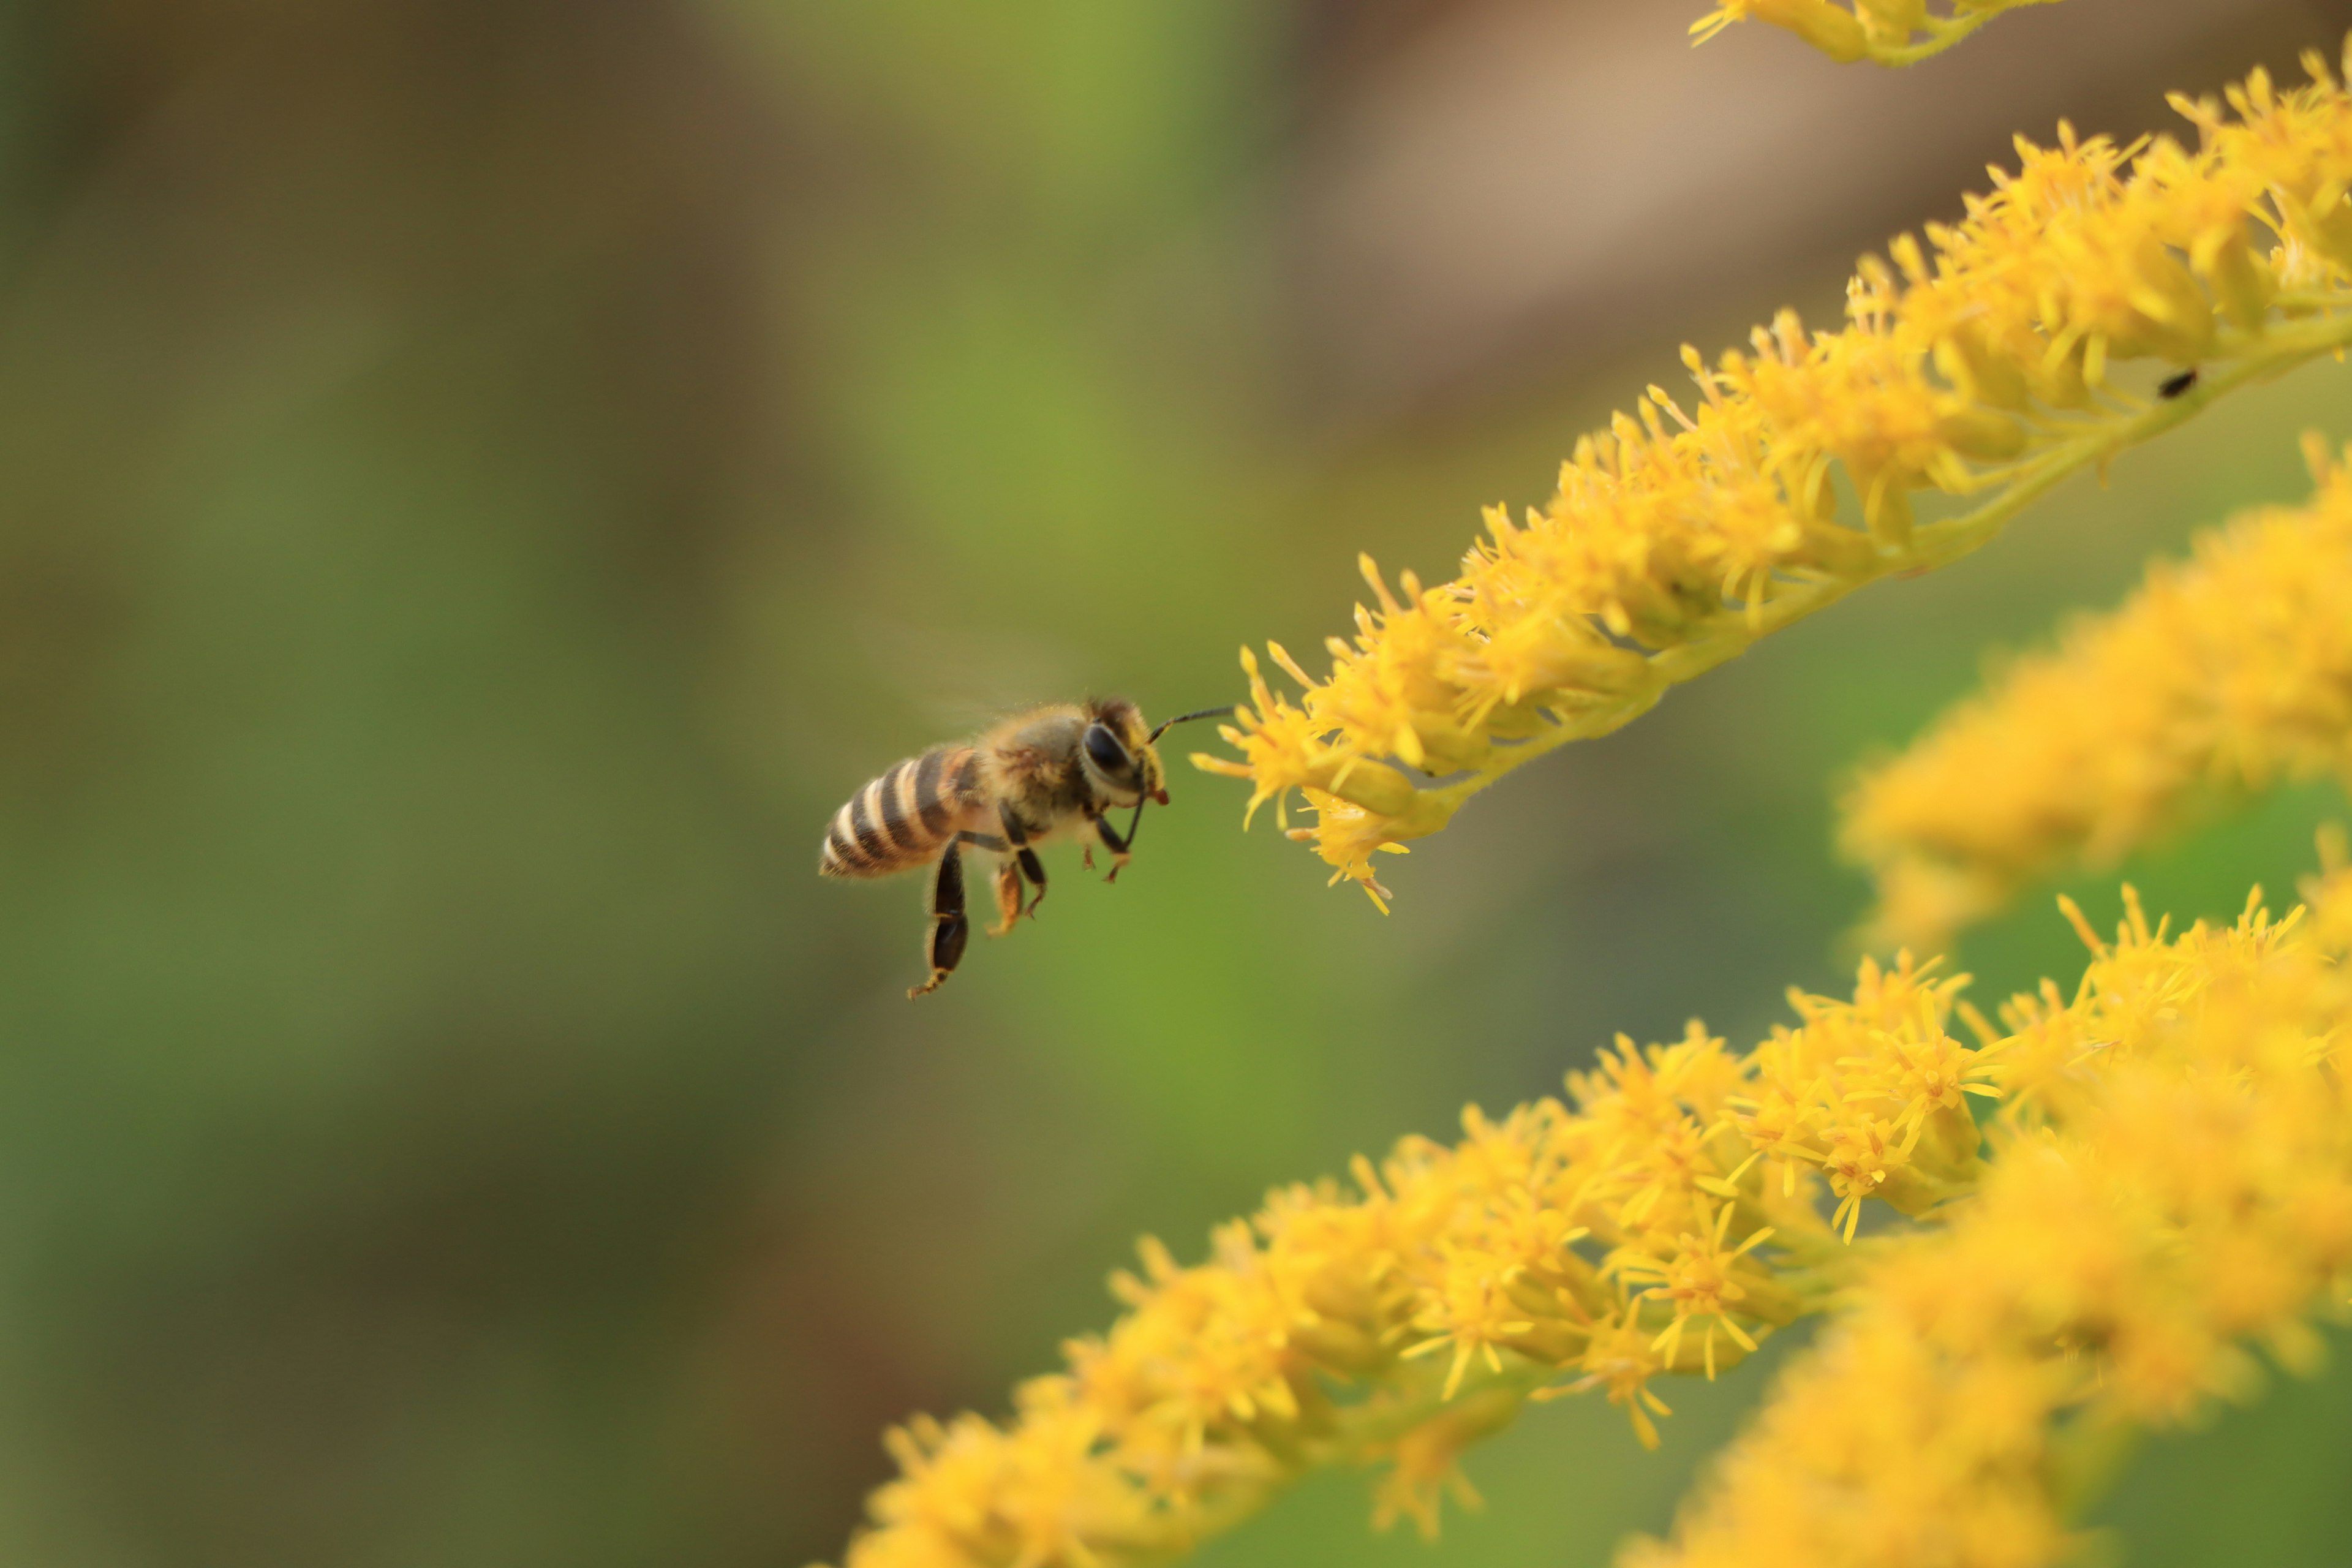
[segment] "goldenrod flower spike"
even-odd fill
[[[2105,868],[2205,808],[2287,781],[2334,774],[2352,784],[2352,474],[2313,439],[2305,445],[2318,489],[2308,506],[2259,510],[2198,538],[2187,564],[2159,563],[2122,609],[2073,625],[2056,651],[2018,661],[1983,696],[1957,706],[1900,756],[1864,773],[1843,803],[1842,843],[1875,878],[1880,900],[1870,935],[1877,942],[1939,945],[2034,881],[2076,868]]]
[[[1723,0],[1718,8],[1690,26],[1695,41],[1705,42],[1731,24],[1754,18],[1793,32],[1841,64],[1867,59],[1886,66],[1910,65],[1948,48],[1998,14],[2027,5],[2046,4],[2052,0],[1954,0],[1948,12],[1931,13],[1924,0],[1853,0],[1851,10],[1828,0]]]
[[[1819,1564],[2035,1568],[2063,1556],[2080,1448],[2130,1427],[2179,1422],[2249,1376],[2248,1342],[2300,1366],[2316,1351],[2307,1315],[2352,1287],[2352,872],[2335,841],[2303,910],[2273,922],[2252,896],[2236,924],[2170,934],[2130,897],[2115,941],[2099,940],[2071,1001],[2053,985],[2003,1007],[2000,1037],[1971,1048],[1947,1033],[1962,980],[1909,962],[1863,965],[1852,1000],[1795,994],[1798,1020],[1742,1058],[1695,1024],[1676,1043],[1643,1048],[1622,1037],[1570,1091],[1494,1120],[1470,1110],[1455,1144],[1411,1138],[1353,1180],[1279,1190],[1254,1219],[1218,1229],[1207,1261],[1186,1267],[1147,1240],[1141,1272],[1113,1282],[1129,1310],[1103,1337],[1069,1345],[1067,1371],[1023,1386],[1012,1422],[917,1420],[889,1440],[903,1475],[877,1492],[847,1568],[1123,1568],[1164,1561],[1245,1516],[1312,1467],[1387,1460],[1376,1512],[1433,1525],[1465,1447],[1509,1422],[1528,1399],[1602,1390],[1654,1446],[1661,1375],[1719,1373],[1801,1314],[1839,1311],[1665,1544],[1640,1546],[1628,1560],[1649,1568]],[[1864,1246],[1838,1239],[1869,1198],[1916,1217]],[[1995,1100],[1982,1152],[1964,1094]]]
[[[2339,866],[2312,889],[2313,918],[2271,922],[2253,901],[2234,927],[2196,927],[2169,941],[2133,907],[2116,943],[2099,943],[2074,1000],[2023,999],[2008,1013],[2017,1035],[1991,1071],[2009,1093],[1990,1129],[1992,1157],[1977,1194],[1951,1210],[1950,1224],[1888,1242],[1853,1283],[1850,1309],[1787,1373],[1752,1427],[1721,1459],[1667,1542],[1640,1542],[1623,1553],[1622,1568],[1787,1568],[1833,1563],[1862,1568],[2035,1568],[2072,1559],[2081,1544],[2069,1527],[2095,1455],[2137,1427],[2179,1424],[2220,1395],[2241,1395],[2260,1374],[2244,1347],[2258,1343],[2290,1368],[2308,1368],[2320,1347],[2307,1319],[2342,1299],[2352,1263],[2352,1096],[2343,1052],[2352,998],[2343,959],[2352,927],[2352,880]]]
[[[1667,1405],[1650,1384],[1666,1374],[1717,1374],[1743,1360],[1771,1330],[1824,1307],[1860,1258],[1832,1233],[1815,1169],[1830,1161],[1843,1130],[1863,1124],[1900,1128],[1910,1141],[1903,1179],[1864,1192],[1917,1212],[1968,1189],[1975,1152],[1950,1121],[1960,1088],[1983,1086],[1990,1057],[1945,1033],[1958,981],[1909,963],[1863,966],[1853,1001],[1797,995],[1800,1024],[1743,1058],[1695,1023],[1677,1042],[1642,1047],[1622,1036],[1591,1072],[1570,1075],[1568,1100],[1544,1100],[1495,1121],[1471,1109],[1455,1144],[1407,1138],[1382,1164],[1358,1161],[1351,1188],[1329,1182],[1276,1192],[1256,1216],[1216,1230],[1208,1261],[1187,1267],[1146,1240],[1140,1271],[1113,1279],[1127,1311],[1104,1336],[1070,1344],[1067,1370],[1022,1387],[1012,1422],[918,1420],[890,1438],[903,1475],[872,1498],[874,1527],[851,1544],[846,1568],[1123,1568],[1167,1558],[1246,1514],[1310,1467],[1386,1460],[1377,1514],[1434,1527],[1438,1498],[1464,1489],[1454,1464],[1463,1447],[1509,1421],[1528,1400],[1596,1389],[1624,1408],[1640,1441],[1654,1446]],[[1758,1112],[1800,1077],[1791,1116]]]
[[[2315,58],[2308,86],[2282,91],[2259,71],[2221,102],[2179,100],[2198,145],[2158,138],[2124,147],[2062,127],[2055,147],[2018,142],[2018,162],[1953,225],[1903,237],[1857,268],[1843,329],[1811,332],[1788,312],[1711,364],[1685,349],[1691,395],[1651,387],[1631,413],[1577,443],[1550,505],[1516,524],[1497,507],[1454,581],[1432,587],[1361,563],[1371,598],[1320,680],[1277,647],[1268,650],[1302,695],[1277,694],[1245,651],[1251,699],[1222,732],[1239,758],[1196,756],[1197,765],[1252,782],[1251,810],[1304,790],[1319,820],[1307,834],[1327,862],[1386,908],[1370,856],[1442,829],[1463,800],[1559,743],[1608,733],[1647,710],[1665,692],[1865,584],[1947,563],[1989,542],[2015,514],[2067,477],[2172,427],[2232,388],[2352,344],[2352,100]],[[2123,390],[2126,364],[2153,360],[2135,379],[2152,390],[2162,370],[2196,370],[2196,378],[2155,399]],[[1936,520],[1914,501],[1922,493],[1975,500],[1972,509]],[[1965,883],[1932,895],[1966,905],[1982,890]]]

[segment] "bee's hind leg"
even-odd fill
[[[961,846],[950,843],[942,854],[934,871],[931,900],[932,924],[927,937],[926,949],[931,973],[927,982],[908,991],[910,998],[932,992],[957,968],[969,937]]]

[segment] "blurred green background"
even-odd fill
[[[825,815],[885,764],[1018,703],[1122,690],[1156,715],[1231,698],[1236,645],[1274,636],[1304,653],[1346,626],[1357,553],[1444,575],[1490,501],[1538,502],[1577,430],[1785,301],[1830,319],[1853,251],[1957,206],[2015,132],[2154,127],[2163,88],[2208,89],[2352,24],[2337,4],[2084,0],[2016,16],[1907,77],[1838,68],[1761,27],[1685,50],[1688,5],[1348,0],[92,0],[0,11],[0,1562],[87,1564],[793,1564],[835,1554],[885,1464],[877,1435],[912,1410],[987,1409],[1110,1310],[1100,1281],[1144,1230],[1188,1253],[1269,1185],[1546,1090],[1618,1028],[1654,1038],[1696,1012],[1739,1040],[1779,1017],[1783,985],[1834,986],[1864,889],[1826,853],[1833,780],[1970,686],[1984,653],[2120,594],[2147,555],[2241,504],[2300,497],[2299,430],[2352,437],[2352,374],[2317,366],[2065,491],[1978,560],[1862,597],[1676,697],[1632,731],[1519,773],[1391,872],[1389,921],[1268,829],[1239,835],[1240,789],[1182,770],[1114,890],[1055,856],[1055,917],[973,952],[950,988],[918,1005],[919,889],[820,884],[813,868]],[[1432,1546],[1370,1533],[1363,1477],[1322,1477],[1206,1562],[1596,1564],[1625,1531],[1652,1528],[1764,1380],[1685,1388],[1655,1456],[1602,1405],[1546,1406],[1471,1463],[1492,1505]],[[2106,1510],[2135,1563],[2341,1563],[2352,1526],[2352,1374],[2340,1373],[2149,1448]],[[2297,791],[2128,868],[2161,908],[2230,912],[2256,877],[2284,897],[2336,795]],[[1983,997],[2078,963],[2041,900],[1970,942]]]

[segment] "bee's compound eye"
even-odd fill
[[[1095,723],[1088,725],[1082,742],[1090,759],[1106,773],[1123,775],[1132,773],[1132,760],[1116,735],[1105,724]]]

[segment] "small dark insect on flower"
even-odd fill
[[[2168,377],[2158,385],[2158,397],[2168,400],[2178,398],[2196,385],[2199,378],[2199,369],[2191,367]]]

